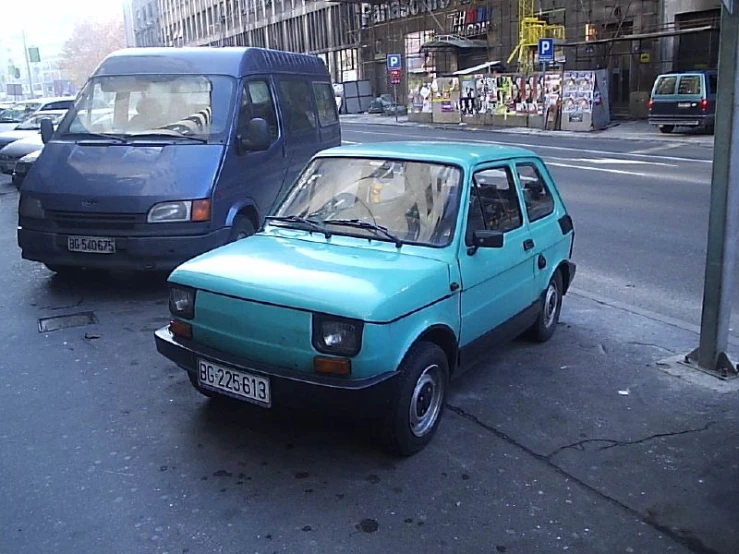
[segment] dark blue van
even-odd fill
[[[713,131],[715,122],[716,104],[718,81],[718,70],[700,70],[694,71],[659,75],[655,81],[652,90],[648,107],[649,111],[648,122],[656,126],[664,133],[672,133],[676,127],[689,127],[695,129]]]
[[[58,272],[81,267],[95,268],[168,271],[198,254],[254,233],[286,188],[315,152],[341,144],[341,133],[332,84],[325,64],[318,57],[254,48],[203,48],[126,49],[109,55],[96,70],[57,129],[43,126],[44,149],[22,184],[19,208],[18,241],[24,259],[37,261]]]

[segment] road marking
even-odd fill
[[[675,144],[668,144],[656,146],[650,148],[639,150],[637,150],[630,153],[634,154],[648,154],[681,147],[683,145],[679,143]]]
[[[458,139],[463,142],[468,142],[499,145],[506,146],[516,146],[528,149],[545,149],[592,154],[604,156],[612,156],[617,153],[598,150],[594,150],[550,145],[544,145],[477,139]],[[676,161],[681,162],[692,162],[706,164],[712,164],[714,160],[699,159],[670,156],[662,156],[629,152],[624,152],[617,155],[636,157],[647,159]],[[430,136],[424,135],[401,134],[390,132],[379,131],[347,130],[351,133],[374,135],[386,135],[428,140]],[[444,142],[438,140],[434,142]]]
[[[548,162],[547,165],[557,167],[579,169],[583,170],[596,171],[622,175],[643,177],[647,177],[648,174],[644,173],[599,167],[592,167],[581,165],[561,163],[562,162]]]
[[[567,161],[593,164],[614,165],[646,165],[666,167],[680,167],[676,164],[670,164],[661,162],[657,162],[638,160],[627,160],[612,158],[565,158],[550,156],[545,157],[549,159]]]

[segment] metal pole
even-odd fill
[[[34,98],[34,90],[33,81],[27,47],[26,42],[26,38],[25,31],[23,28],[22,33],[22,38],[24,53],[25,60],[28,74],[29,85],[30,89],[30,99]]]
[[[393,84],[394,91],[395,105],[394,109],[395,115],[395,121],[397,124],[398,120],[398,104],[397,99],[398,101],[397,90],[397,83]]]
[[[739,227],[739,72],[737,66],[739,59],[739,14],[730,12],[725,5],[722,9],[719,58],[720,77],[718,87],[715,126],[714,153],[703,305],[699,347],[688,355],[687,361],[697,363],[701,369],[717,373],[723,377],[736,376],[737,368],[730,360],[727,354],[736,252]]]

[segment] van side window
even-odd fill
[[[278,126],[274,104],[268,83],[263,80],[252,80],[245,83],[239,114],[238,127],[240,132],[244,132],[250,120],[254,118],[262,118],[267,122],[270,130],[270,136],[274,141],[278,136]]]
[[[280,92],[283,103],[282,105],[286,118],[287,129],[290,134],[298,134],[313,131],[317,125],[317,117],[311,99],[312,95],[307,82],[302,80],[292,79],[282,79],[279,84]]]
[[[525,205],[529,221],[534,222],[550,215],[554,212],[554,201],[548,188],[537,167],[530,163],[521,163],[516,166],[519,181],[523,191]]]
[[[698,95],[702,93],[701,78],[699,75],[691,75],[689,76],[682,76],[679,83],[678,90],[678,95]]]
[[[506,232],[522,226],[522,217],[515,183],[509,167],[503,167],[481,170],[474,174],[469,209],[468,221],[466,233],[466,243],[471,246],[472,237],[475,230],[492,230]]]
[[[664,77],[660,77],[655,88],[654,95],[671,95],[675,94],[675,89],[677,80],[677,76],[666,76]]]
[[[319,122],[321,126],[325,126],[337,123],[338,119],[337,109],[334,91],[332,86],[328,83],[314,82],[313,86],[316,102]]]

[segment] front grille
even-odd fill
[[[54,223],[61,229],[90,230],[129,230],[134,228],[138,224],[145,223],[145,216],[136,214],[95,213],[46,210],[47,218]]]

